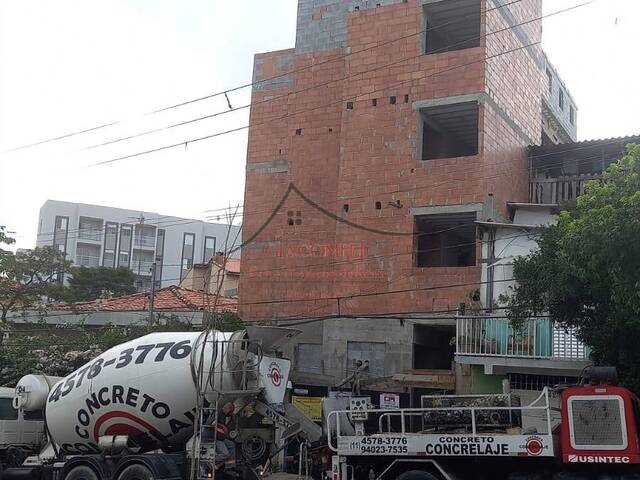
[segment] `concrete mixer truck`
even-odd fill
[[[167,332],[150,334],[109,349],[62,380],[36,374],[24,376],[17,384],[13,398],[13,406],[23,419],[23,412],[43,412],[44,440],[40,448],[18,465],[5,467],[0,474],[2,480],[25,479],[63,480],[181,480],[213,477],[222,474],[220,460],[221,442],[233,435],[223,423],[220,413],[223,405],[232,405],[236,412],[248,407],[272,419],[269,434],[259,433],[254,439],[268,452],[274,450],[274,445],[265,445],[265,438],[275,430],[275,443],[296,429],[296,425],[281,414],[290,367],[290,361],[272,354],[278,346],[298,332],[292,329],[251,327],[235,333],[209,332]],[[254,431],[264,430],[263,422],[252,425]]]

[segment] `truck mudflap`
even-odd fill
[[[337,439],[337,453],[341,456],[378,456],[382,455],[402,457],[453,457],[457,456],[466,457],[470,456],[487,457],[551,457],[555,455],[552,435],[514,435],[492,434],[474,435],[446,434],[418,434],[404,435],[375,434],[364,436],[342,436]]]

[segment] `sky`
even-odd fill
[[[0,221],[17,240],[16,247],[34,247],[39,207],[48,199],[97,204],[214,221],[226,206],[243,204],[247,135],[245,130],[151,154],[102,165],[95,163],[244,126],[250,121],[248,108],[196,123],[97,148],[88,147],[144,131],[227,110],[227,100],[220,96],[156,114],[148,114],[158,109],[251,82],[254,53],[294,47],[297,0],[248,0],[236,2],[217,0],[0,0],[0,151],[112,122],[119,122],[107,128],[26,149],[0,154]],[[600,0],[591,5],[544,20],[542,45],[578,104],[578,139],[604,138],[640,133],[639,65],[634,63],[639,47],[635,26],[640,18],[640,0]],[[585,0],[544,0],[545,15]],[[250,103],[250,88],[228,94],[233,108]]]

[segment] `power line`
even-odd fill
[[[371,47],[366,47],[356,51],[350,52],[299,68],[290,71],[257,81],[254,81],[210,94],[174,104],[144,113],[140,117],[145,117],[224,95],[229,103],[228,94],[242,89],[259,85],[290,75],[316,68],[325,64],[330,63],[402,40],[453,24],[461,22],[473,14],[467,14],[459,18],[439,25],[435,25],[426,29],[401,37],[377,44]],[[120,120],[65,134],[55,137],[31,143],[0,152],[1,153],[8,153],[68,138],[123,123],[122,119]],[[522,1],[523,0],[515,0],[480,12],[480,14],[503,8]],[[230,108],[227,113],[241,109],[239,108]]]
[[[369,96],[373,93],[382,91],[390,88],[443,74],[457,69],[479,63],[540,44],[542,42],[532,42],[532,43],[518,47],[485,57],[480,60],[473,61],[454,66],[432,74],[425,75],[419,78],[402,81],[395,84],[378,89],[373,92],[347,97],[330,103],[315,107],[290,113],[288,112],[283,116],[271,118],[265,121],[253,123],[208,135],[154,148],[101,161],[86,165],[78,168],[88,168],[115,163],[120,161],[166,150],[210,139],[244,130],[253,127],[265,124],[306,113],[330,106],[344,103],[345,100],[356,100],[362,96]],[[499,33],[520,26],[537,21],[591,4],[599,0],[590,0],[590,1],[545,15],[499,30],[485,34],[484,36]],[[355,75],[362,75],[374,70],[370,70],[361,72]]]
[[[175,123],[170,125],[149,130],[104,142],[87,147],[83,150],[93,149],[129,140],[179,127],[209,119],[259,105],[276,101],[333,84],[362,74],[362,72],[344,76],[341,78],[314,85],[292,92],[272,97],[268,97],[260,101],[248,103],[230,110],[228,109],[196,118]],[[376,46],[364,48],[359,52],[370,50],[386,44],[392,43],[426,33],[434,29],[440,28],[444,25],[437,25],[412,34],[392,40]],[[395,65],[423,56],[421,53],[415,56],[404,58],[390,63],[367,70],[367,73],[388,68]],[[453,47],[465,44],[470,40],[466,39],[434,50],[431,54],[448,51]],[[507,4],[495,7],[486,12],[497,9],[515,3],[522,1],[516,0]],[[455,23],[463,20],[457,20],[448,23]],[[289,72],[283,75],[290,75],[295,72]],[[479,39],[487,35],[481,35],[476,38]],[[500,29],[499,31],[489,33],[491,34],[500,33]],[[317,67],[325,62],[313,65]],[[327,60],[326,62],[331,62],[336,60]],[[513,27],[510,27],[501,31],[504,31]],[[470,16],[466,14],[463,18]]]

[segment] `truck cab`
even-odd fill
[[[13,388],[0,387],[0,465],[6,465],[21,461],[25,456],[39,450],[44,437],[44,423],[41,411],[30,412],[14,410],[12,403],[15,392]]]

